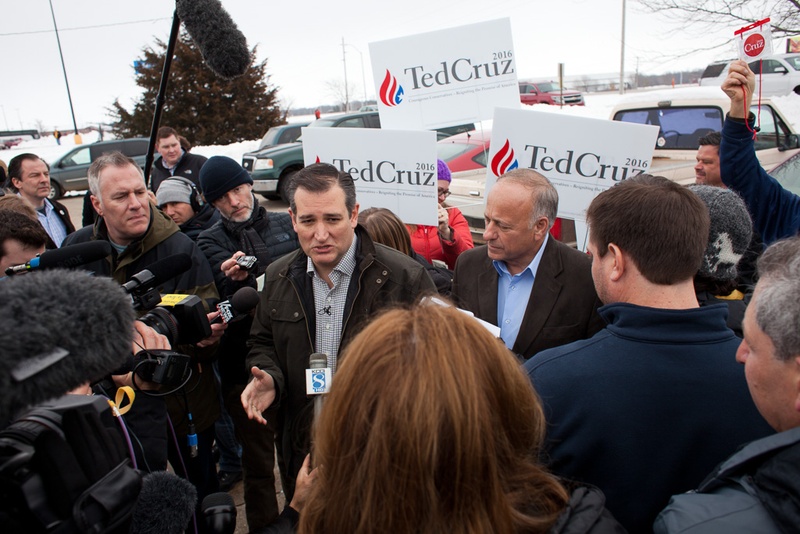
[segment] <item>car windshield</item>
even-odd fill
[[[796,55],[794,56],[789,56],[784,58],[785,61],[794,69],[800,71],[800,55]]]
[[[470,151],[474,148],[474,145],[458,143],[438,143],[437,148],[438,157],[446,162],[449,162],[455,158]]]
[[[548,82],[545,82],[536,84],[540,92],[559,92],[560,88],[557,84]]]
[[[696,150],[699,146],[699,138],[708,134],[722,129],[723,113],[719,107],[675,107],[620,111],[615,115],[614,120],[633,123],[654,125],[660,128],[657,140],[657,149],[689,149]]]
[[[271,146],[277,144],[277,138],[282,129],[279,128],[270,128],[264,136],[261,142],[260,147]]]
[[[716,78],[720,76],[728,65],[727,61],[722,63],[713,63],[707,66],[703,73],[702,72],[701,78]]]
[[[800,152],[780,165],[770,173],[783,187],[796,195],[800,195]]]
[[[332,127],[336,121],[335,117],[332,119],[319,119],[309,124],[308,127]]]

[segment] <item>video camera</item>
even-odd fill
[[[138,273],[121,287],[130,295],[132,306],[138,311],[148,311],[139,320],[167,338],[172,346],[195,343],[210,336],[211,330],[202,300],[194,295],[166,295],[162,297],[157,288],[162,283],[190,269],[192,265],[191,258],[186,254],[176,254],[153,263],[149,268]]]

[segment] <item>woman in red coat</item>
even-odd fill
[[[472,249],[474,245],[467,221],[459,209],[455,207],[446,207],[445,200],[450,193],[451,173],[446,163],[438,159],[438,166],[438,227],[418,225],[408,225],[413,249],[430,263],[434,260],[442,260],[450,270],[454,269],[457,257],[466,250]]]

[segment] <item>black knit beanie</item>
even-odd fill
[[[199,178],[202,191],[205,198],[210,204],[224,195],[229,191],[242,184],[253,184],[253,181],[248,172],[238,163],[234,160],[226,156],[213,156],[207,160],[200,170]]]

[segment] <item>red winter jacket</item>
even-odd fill
[[[458,256],[464,251],[474,248],[474,245],[467,221],[459,209],[451,206],[448,210],[452,241],[445,241],[438,235],[438,227],[417,225],[415,231],[411,232],[411,241],[413,249],[430,263],[435,259],[444,261],[449,269],[453,270]]]

